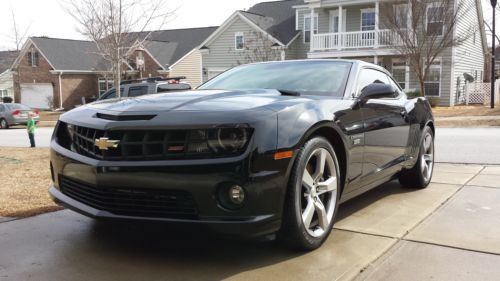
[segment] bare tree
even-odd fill
[[[15,11],[14,13],[14,9],[11,5],[12,28],[12,32],[11,37],[15,46],[17,52],[21,49],[24,42],[27,37],[31,24],[29,25],[24,29],[21,28],[18,24],[16,20]]]
[[[126,64],[127,59],[132,52],[139,47],[144,45],[144,43],[150,36],[152,32],[145,32],[146,29],[161,29],[173,12],[168,11],[165,0],[73,0],[65,2],[65,8],[74,19],[78,22],[79,26],[78,31],[87,38],[96,43],[97,53],[100,57],[110,64],[110,70],[113,74],[114,83],[116,88],[117,96],[121,98],[120,86],[123,64]]]
[[[439,1],[421,0],[406,0],[408,1],[397,3],[384,3],[381,7],[380,20],[382,24],[393,32],[393,35],[380,40],[393,41],[384,43],[391,43],[401,56],[406,58],[419,81],[421,93],[425,97],[425,83],[428,77],[430,68],[437,58],[445,51],[452,47],[460,45],[466,40],[475,32],[472,26],[468,27],[465,33],[453,32],[458,25],[461,17],[463,17],[465,10],[463,5],[464,1],[458,1],[459,3],[455,5],[456,0],[443,0]],[[471,3],[475,1],[467,1]]]
[[[238,65],[257,62],[261,62],[272,61],[281,59],[281,50],[279,45],[274,42],[269,34],[258,31],[251,31],[246,34],[250,36],[245,37],[245,41],[243,43],[243,48],[241,56],[241,59],[237,60]]]

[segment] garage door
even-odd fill
[[[48,109],[49,105],[48,99],[53,97],[53,88],[52,84],[21,84],[21,103],[29,106],[33,108]]]

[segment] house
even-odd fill
[[[70,109],[74,106],[80,104],[82,98],[96,98],[113,86],[113,82],[109,63],[98,54],[96,44],[90,41],[74,40],[40,37],[32,37],[27,40],[13,65],[15,86],[15,100],[36,108],[59,108]],[[216,29],[216,27],[154,31],[150,33],[148,39],[139,47],[131,52],[123,67],[123,79],[163,76],[184,76],[189,77],[186,81],[194,86],[201,84],[201,56],[198,46]]]
[[[280,52],[271,59],[320,59],[337,58],[358,59],[381,65],[391,71],[396,79],[407,92],[420,88],[419,83],[407,62],[394,46],[398,42],[385,39],[396,38],[380,21],[381,0],[305,0],[301,1],[287,0],[260,3],[245,11],[237,11],[216,30],[200,47],[203,55],[204,79],[206,80],[224,71],[241,63],[256,48],[255,31],[271,42],[271,49]],[[428,80],[425,84],[428,96],[440,97],[440,105],[451,106],[457,103],[465,82],[464,73],[474,76],[478,81],[484,77],[484,55],[487,51],[486,40],[484,29],[481,0],[456,0],[464,3],[465,16],[459,20],[454,33],[470,32],[466,27],[471,25],[475,27],[473,35],[462,45],[445,50],[431,67]],[[394,9],[406,2],[394,1]],[[426,16],[427,24],[439,24],[439,22],[430,22],[430,18]],[[387,3],[392,1],[382,1]]]
[[[14,87],[13,72],[10,70],[13,64],[19,53],[18,51],[2,51],[0,54],[0,103],[3,97],[10,97],[14,98]]]
[[[304,3],[300,0],[291,0],[287,1],[279,1],[258,3],[246,11],[236,11],[209,37],[199,46],[202,54],[202,58],[204,81],[210,79],[224,71],[240,64],[270,60],[298,59],[308,57],[303,44],[295,44],[301,36],[301,31],[296,29],[295,22],[295,11],[294,6]]]

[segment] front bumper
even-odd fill
[[[265,168],[257,171],[249,166],[260,162],[249,152],[239,157],[230,159],[204,160],[162,161],[140,163],[134,162],[116,162],[100,161],[88,158],[65,149],[52,141],[51,150],[51,162],[54,184],[49,191],[55,202],[84,215],[95,218],[136,220],[166,222],[176,224],[189,224],[201,226],[216,232],[232,235],[250,237],[260,236],[276,232],[280,229],[283,203],[285,197],[287,181],[287,169],[290,159],[280,160],[271,165],[266,161]],[[125,215],[106,210],[96,208],[64,193],[60,186],[60,176],[77,180],[96,187],[108,186],[141,190],[146,189],[171,189],[187,191],[193,196],[198,212],[197,217],[188,219],[172,217]],[[220,185],[229,182],[243,186],[246,191],[246,198],[245,203],[239,210],[227,210],[221,206],[217,196],[217,191]]]

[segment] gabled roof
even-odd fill
[[[206,48],[207,45],[214,40],[228,28],[233,23],[236,18],[240,18],[247,23],[258,32],[268,33],[267,34],[270,40],[276,43],[276,45],[286,46],[294,40],[300,32],[295,29],[295,22],[296,12],[293,6],[304,4],[303,0],[284,0],[280,1],[264,2],[255,5],[246,11],[237,11],[230,17],[206,40],[200,45],[201,49]]]
[[[303,0],[286,0],[282,1],[264,2],[255,5],[246,11],[242,11],[242,15],[246,17],[282,43],[286,45],[300,32],[295,29],[295,20],[296,12],[293,6],[305,4]]]
[[[105,71],[108,64],[104,62],[101,56],[97,54],[97,49],[95,43],[88,41],[51,38],[43,37],[32,37],[31,40],[48,61],[55,70],[68,70],[91,71]]]
[[[10,69],[19,54],[19,51],[1,51],[0,54],[0,74]]]
[[[143,32],[137,34],[139,38],[145,36],[149,35],[143,47],[164,67],[167,65],[173,65],[187,54],[197,47],[215,31],[219,27],[203,27],[201,28],[193,28],[169,30],[164,30],[149,32]]]

